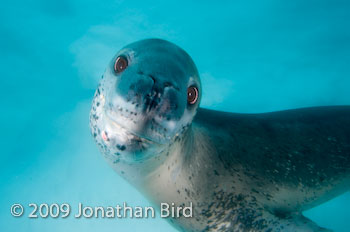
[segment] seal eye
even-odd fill
[[[115,72],[118,73],[122,72],[123,71],[127,68],[128,64],[128,62],[126,58],[122,56],[118,56],[120,57],[117,57],[114,67]]]
[[[198,89],[196,87],[192,86],[188,88],[187,93],[187,100],[190,105],[191,103],[191,105],[196,103],[198,99]]]

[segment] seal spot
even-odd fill
[[[125,147],[127,146],[118,144],[116,145],[117,149],[118,149],[122,151],[123,151],[127,148]]]

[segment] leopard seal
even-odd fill
[[[115,171],[133,185],[156,205],[164,202],[182,206],[193,204],[193,217],[168,218],[170,222],[181,231],[262,231],[266,232],[287,231],[330,231],[320,227],[302,215],[302,211],[307,210],[347,191],[350,185],[350,106],[315,107],[256,114],[229,113],[200,108],[199,104],[202,92],[200,79],[195,64],[186,52],[174,44],[160,39],[148,39],[133,43],[121,49],[110,62],[101,80],[94,97],[90,117],[90,125],[93,136],[103,155]]]

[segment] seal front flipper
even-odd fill
[[[222,228],[223,230],[218,231],[238,231],[261,232],[332,232],[332,230],[320,227],[315,223],[309,219],[305,217],[300,213],[280,214],[279,212],[278,215],[268,212],[270,211],[264,210],[250,209],[249,211],[254,215],[245,213],[237,217],[237,215],[233,221],[228,227]],[[241,211],[247,211],[246,209]],[[250,217],[246,215],[251,215]]]
[[[279,217],[268,213],[266,212],[266,216],[272,221],[270,221],[267,229],[262,231],[271,232],[324,232],[332,232],[332,230],[320,227],[314,222],[304,216],[300,213],[296,213],[285,215],[279,215]]]

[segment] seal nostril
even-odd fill
[[[154,84],[156,83],[156,79],[153,75],[149,74],[148,76],[153,80]]]

